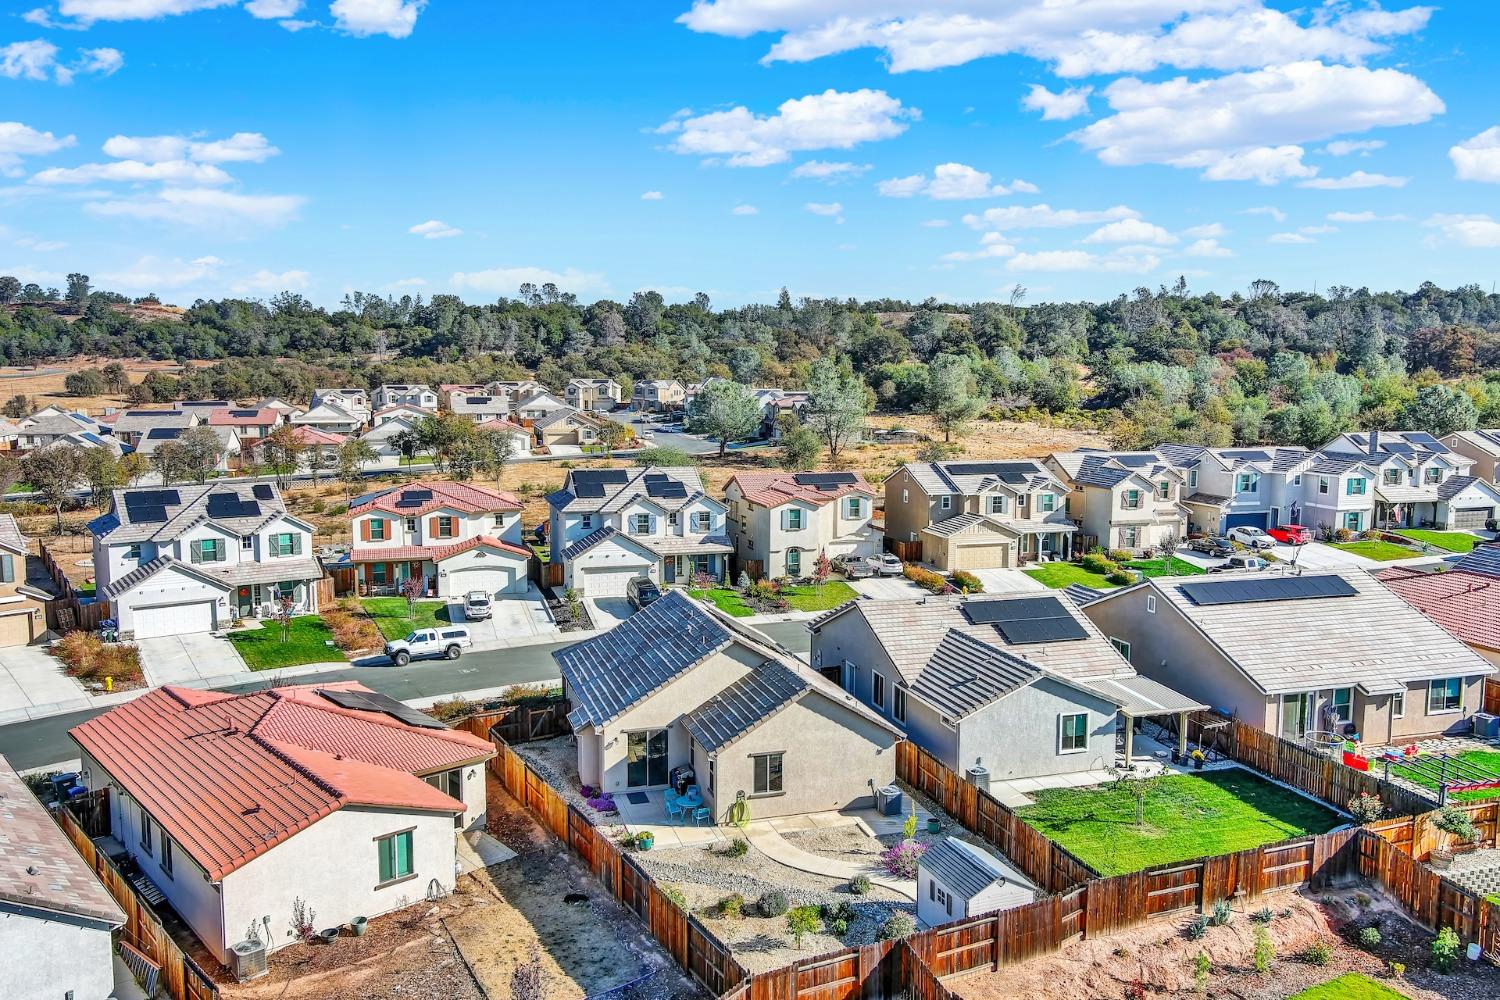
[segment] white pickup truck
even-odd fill
[[[403,639],[393,640],[385,644],[384,651],[397,666],[405,666],[414,658],[439,656],[451,660],[457,660],[464,649],[472,647],[472,639],[468,629],[461,626],[447,626],[439,628],[415,630]]]

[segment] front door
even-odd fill
[[[1298,742],[1305,735],[1312,712],[1312,694],[1305,693],[1292,695],[1284,695],[1282,699],[1281,728],[1281,737]]]
[[[677,572],[678,557],[669,557],[663,560],[662,567],[663,582],[666,584],[671,584],[676,582]]]
[[[627,759],[627,787],[647,787],[667,784],[669,771],[668,756],[668,731],[664,729],[632,732],[628,734]]]

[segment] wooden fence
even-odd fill
[[[1435,826],[1436,812],[1428,812],[1416,815],[1383,819],[1367,825],[1366,829],[1393,844],[1417,861],[1427,861],[1432,850],[1442,846],[1447,836]],[[1466,812],[1474,824],[1477,834],[1474,843],[1480,846],[1495,847],[1500,839],[1500,801],[1493,800],[1484,802],[1450,803],[1450,807]]]
[[[1482,711],[1489,714],[1500,715],[1500,681],[1493,678],[1486,678],[1484,682]]]
[[[572,732],[566,717],[571,706],[565,699],[557,698],[538,703],[525,703],[504,705],[494,711],[482,712],[454,722],[452,727],[492,741],[496,738],[510,745],[560,736]]]
[[[102,884],[126,914],[126,923],[119,933],[121,941],[138,950],[161,969],[160,988],[175,1000],[217,1000],[219,993],[211,978],[179,947],[114,863],[102,852],[97,850],[92,840],[75,819],[68,807],[57,811],[58,822],[84,860],[93,870]],[[101,796],[108,792],[92,793]]]
[[[83,601],[60,563],[43,542],[38,542],[39,559],[62,596],[45,602],[44,607],[47,628],[60,634],[79,629],[94,631],[98,629],[100,622],[110,617],[110,602],[100,600],[87,602]]]
[[[885,548],[904,562],[911,563],[920,563],[922,558],[922,544],[921,540],[905,541],[893,539],[886,535],[885,540]]]

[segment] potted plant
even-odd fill
[[[636,836],[636,848],[642,851],[650,851],[654,845],[654,834],[649,831],[641,831]]]
[[[355,937],[363,936],[367,932],[368,926],[368,918],[364,916],[357,916],[350,921],[350,927]]]
[[[1201,749],[1194,749],[1189,755],[1193,765],[1194,769],[1199,770],[1203,769],[1206,759]]]
[[[1435,828],[1446,835],[1430,853],[1429,862],[1434,869],[1444,870],[1451,866],[1455,853],[1472,848],[1473,842],[1477,837],[1477,831],[1469,814],[1463,810],[1451,805],[1440,808],[1432,822]]]
[[[935,817],[929,817],[927,824],[927,833],[935,835],[941,833],[942,827],[940,820]]]

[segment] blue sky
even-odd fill
[[[0,21],[0,271],[52,285],[77,268],[105,287],[172,300],[296,290],[331,306],[348,290],[458,294],[474,302],[512,294],[520,280],[553,280],[588,301],[654,287],[673,300],[706,290],[719,305],[768,300],[785,284],[795,295],[967,299],[1003,298],[1019,283],[1030,300],[1109,297],[1186,275],[1191,288],[1233,292],[1262,277],[1290,287],[1452,285],[1500,280],[1500,107],[1494,103],[1500,9],[1471,0],[1434,8],[1397,0],[1297,5],[1258,0],[692,0],[557,4],[427,0],[19,0]]]

